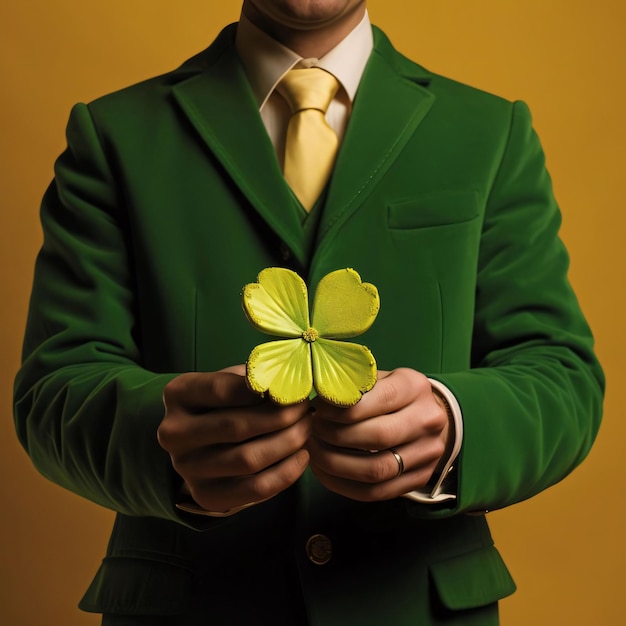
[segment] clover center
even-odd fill
[[[305,342],[311,343],[315,342],[319,337],[319,333],[314,328],[310,327],[307,330],[302,333],[302,337]]]

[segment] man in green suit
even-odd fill
[[[68,128],[68,148],[56,163],[55,178],[43,201],[44,244],[38,258],[21,370],[16,381],[16,420],[19,436],[39,470],[51,480],[118,513],[106,558],[80,606],[104,614],[104,624],[214,624],[333,625],[497,624],[497,602],[515,587],[491,539],[484,513],[530,497],[561,479],[586,456],[599,426],[603,382],[590,334],[567,279],[567,254],[557,236],[560,218],[527,108],[435,75],[398,54],[381,32],[370,26],[364,0],[245,0],[240,25],[228,27],[209,48],[174,71],[73,109]],[[252,347],[264,340],[241,313],[240,292],[264,267],[289,267],[305,278],[311,290],[330,271],[351,266],[379,289],[382,305],[377,321],[363,338],[379,362],[379,381],[353,408],[339,408],[317,400],[281,407],[247,389],[244,363]],[[277,86],[287,70],[315,65],[334,75],[340,86],[325,116],[341,142],[332,175],[315,204],[306,211],[282,177],[288,107]]]

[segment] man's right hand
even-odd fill
[[[174,469],[181,477],[193,500],[205,511],[219,513],[269,499],[290,486],[302,475],[308,464],[310,454],[303,448],[311,432],[311,420],[308,401],[292,406],[279,406],[251,391],[246,385],[244,366],[236,366],[219,372],[182,374],[171,381],[164,389],[165,415],[157,431],[158,442],[170,455]]]

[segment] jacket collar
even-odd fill
[[[235,25],[229,25],[209,48],[184,64],[175,74],[181,79],[173,87],[174,97],[194,128],[253,207],[284,242],[288,245],[302,265],[306,265],[305,251],[297,212],[293,210],[293,196],[283,178],[271,143],[260,118],[256,102],[235,49],[234,41]],[[384,34],[373,26],[375,44],[356,96],[351,117],[330,184],[325,209],[319,227],[317,253],[321,253],[332,241],[339,228],[361,205],[395,160],[433,103],[434,97],[427,89],[432,75],[396,52]]]
[[[305,254],[301,235],[301,226],[297,213],[293,209],[293,195],[284,180],[273,147],[262,123],[255,100],[234,46],[235,27],[228,26],[207,50],[185,64],[178,72],[191,72],[192,76],[173,86],[174,97],[200,137],[206,144],[253,207],[302,262]]]
[[[425,88],[430,83],[431,75],[425,70],[399,54],[381,31],[374,27],[375,45],[358,90],[348,128],[337,159],[318,233],[317,253],[321,254],[334,238],[340,227],[363,203],[397,158],[434,102],[434,95]]]

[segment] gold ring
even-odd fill
[[[396,478],[400,476],[404,473],[404,465],[403,460],[399,453],[396,450],[392,449],[388,449],[389,452],[392,453],[398,465],[398,471],[395,477],[393,478]]]

